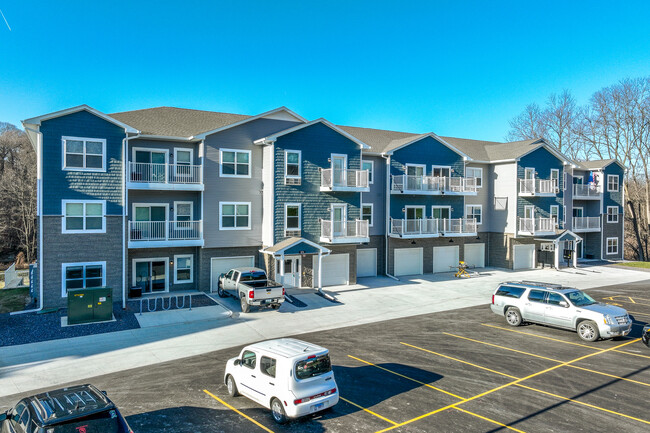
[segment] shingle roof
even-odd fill
[[[618,161],[615,159],[604,159],[602,160],[582,161],[576,162],[580,169],[581,168],[587,170],[601,169],[607,166],[612,163]]]
[[[187,137],[232,124],[250,117],[245,115],[178,108],[172,107],[156,107],[152,108],[109,114],[112,118],[129,125],[141,131],[141,134],[180,137]]]
[[[339,125],[337,126],[371,147],[370,152],[377,153],[381,153],[389,149],[397,147],[402,144],[395,144],[403,141],[407,142],[422,135],[420,134],[410,133],[394,131],[375,129]]]

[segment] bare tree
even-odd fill
[[[13,164],[16,153],[21,143],[23,132],[18,129],[13,125],[5,122],[0,122],[0,176],[4,171],[6,164]]]
[[[506,140],[511,141],[517,141],[544,138],[547,134],[547,129],[545,119],[545,115],[542,109],[537,104],[533,103],[526,106],[523,112],[509,122],[510,130],[506,136]]]

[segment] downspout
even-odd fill
[[[382,155],[386,160],[386,180],[385,201],[386,205],[385,214],[386,212],[385,221],[385,275],[390,278],[394,280],[399,281],[399,279],[388,272],[389,254],[389,241],[390,219],[390,168],[391,156]]]

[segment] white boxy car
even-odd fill
[[[290,418],[295,418],[331,408],[339,402],[339,394],[331,366],[328,349],[296,339],[283,338],[256,343],[245,347],[239,357],[228,360],[224,377],[224,381],[231,396],[243,395],[271,410],[274,420],[279,423],[284,423]]]

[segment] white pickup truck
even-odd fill
[[[278,309],[284,301],[285,297],[285,290],[282,285],[268,279],[264,270],[252,267],[242,267],[232,269],[219,277],[218,287],[217,292],[220,297],[233,296],[240,300],[242,312],[248,313],[251,306],[269,306],[274,309]]]

